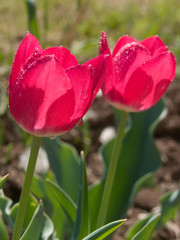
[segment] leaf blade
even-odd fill
[[[104,226],[96,230],[87,236],[88,237],[83,238],[83,240],[95,240],[93,239],[99,240],[103,239],[109,235],[113,232],[125,222],[125,220],[120,220],[112,222],[108,224],[107,224]]]

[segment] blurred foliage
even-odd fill
[[[159,35],[175,54],[177,59],[180,59],[180,35],[179,31],[180,19],[180,0],[172,0],[171,2],[164,0],[134,0],[119,1],[111,0],[71,1],[52,0],[49,2],[46,0],[42,1],[36,1],[37,9],[37,17],[41,42],[47,46],[58,45],[62,44],[66,46],[70,45],[72,52],[76,54],[81,62],[98,53],[98,42],[100,33],[102,30],[107,33],[112,47],[119,37],[125,34],[131,35],[139,40],[141,40],[151,35]],[[25,35],[28,28],[28,19],[26,15],[26,8],[24,1],[20,1],[8,0],[1,0],[0,11],[0,34],[1,38],[0,47],[0,62],[7,62],[7,59],[11,60],[12,55],[20,41]]]

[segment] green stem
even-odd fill
[[[123,111],[121,115],[121,119],[116,139],[114,145],[112,154],[110,164],[105,182],[105,184],[101,202],[98,219],[97,226],[98,228],[104,225],[105,224],[107,212],[110,200],[111,193],[113,185],[117,167],[118,163],[119,156],[121,148],[124,135],[125,128],[126,126],[126,122],[128,117],[128,113]]]
[[[37,158],[41,140],[41,138],[37,137],[33,137],[32,146],[27,169],[25,176],[24,182],[20,199],[18,210],[14,227],[13,232],[12,240],[19,240],[22,232],[23,222],[24,224],[24,219],[26,211],[28,200],[30,192],[32,180],[36,163]]]

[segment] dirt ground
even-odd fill
[[[162,166],[156,173],[155,185],[154,188],[143,188],[137,196],[133,205],[129,210],[127,214],[127,221],[114,235],[113,240],[124,240],[124,235],[128,228],[138,219],[158,207],[160,196],[164,193],[170,190],[174,190],[179,187],[180,177],[180,93],[180,82],[176,80],[169,88],[165,96],[165,101],[168,108],[168,113],[158,126],[154,134],[156,144],[162,156]],[[12,121],[9,112],[0,118],[3,118],[5,122],[5,134],[4,145],[0,147],[0,175],[2,176],[8,173],[10,174],[7,182],[4,187],[4,193],[16,203],[19,199],[22,183],[23,174],[18,165],[18,158],[23,149],[23,144],[20,137],[17,132],[15,125]],[[93,115],[89,120],[92,139],[90,150],[87,159],[87,171],[89,184],[97,181],[101,178],[103,170],[97,152],[100,145],[99,136],[104,128],[110,126],[114,126],[114,121],[111,107],[104,101],[102,97],[97,97],[92,107]],[[180,240],[180,211],[179,211],[175,220],[171,221],[162,229],[154,235],[153,240]],[[63,140],[73,143],[73,135],[76,134],[77,129],[76,128],[69,133],[63,136]],[[9,147],[8,143],[12,143],[11,147]]]

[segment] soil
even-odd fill
[[[112,240],[124,240],[124,235],[127,230],[136,220],[141,218],[147,214],[154,211],[159,205],[160,196],[164,193],[170,190],[175,190],[179,187],[180,177],[180,93],[180,81],[175,81],[170,86],[165,96],[165,100],[168,110],[168,112],[166,116],[157,127],[154,136],[156,144],[162,156],[162,166],[156,173],[154,188],[143,188],[138,194],[133,205],[129,210],[127,214],[127,221],[116,232]],[[11,117],[9,111],[7,111],[0,119],[5,123],[4,130],[4,142],[3,146],[0,146],[0,176],[3,176],[9,172],[9,176],[4,188],[5,194],[15,202],[19,200],[22,184],[23,175],[22,171],[18,166],[18,158],[24,147],[21,137],[14,122]],[[97,97],[92,106],[89,114],[90,133],[92,137],[92,141],[86,144],[88,153],[87,158],[87,167],[88,183],[90,184],[96,182],[102,177],[103,171],[101,163],[97,151],[101,144],[99,138],[100,135],[103,129],[110,126],[113,127],[114,123],[113,115],[111,106],[101,97]],[[175,220],[170,221],[164,227],[154,235],[153,240],[180,240],[180,211],[179,211]],[[61,138],[73,144],[73,140],[77,133],[77,132],[81,134],[80,129],[76,127]],[[79,152],[82,148],[82,144],[76,144],[77,149]]]

